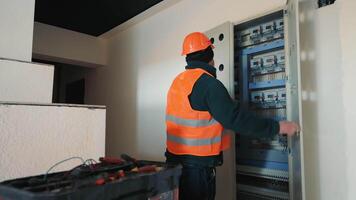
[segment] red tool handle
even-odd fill
[[[148,165],[146,166],[145,166],[138,168],[138,172],[141,173],[145,173],[156,172],[157,170],[156,171],[156,166],[154,165]]]
[[[130,155],[125,154],[121,154],[121,158],[126,161],[132,162],[136,164],[137,164],[137,160],[135,158],[128,156]]]
[[[101,185],[105,184],[105,179],[104,178],[100,178],[96,180],[95,183],[97,185]]]

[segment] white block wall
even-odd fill
[[[32,46],[33,28],[34,16],[35,0],[0,0],[0,58],[8,58],[30,62],[32,57]]]
[[[25,102],[48,103],[52,102],[53,79],[54,73],[54,67],[50,65],[46,65],[37,63],[31,63],[14,61],[10,60],[0,59],[0,101]]]
[[[67,105],[32,105],[0,104],[0,181],[15,178],[45,173],[54,163],[73,156],[79,156],[85,159],[92,158],[97,160],[101,156],[105,155],[105,118],[106,112],[105,107],[70,107]],[[79,160],[73,160],[57,167],[54,171],[67,170],[81,163]]]

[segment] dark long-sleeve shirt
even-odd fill
[[[260,118],[249,112],[240,110],[238,103],[233,101],[224,85],[216,78],[216,68],[207,64],[208,63],[199,62],[193,61],[195,62],[189,62],[185,69],[193,69],[200,68],[212,75],[204,74],[198,79],[193,87],[192,92],[189,97],[190,104],[194,110],[205,111],[209,111],[213,118],[222,124],[224,128],[232,130],[240,134],[261,137],[272,137],[279,132],[279,123],[271,119]],[[186,155],[174,155],[167,151],[166,156],[168,160],[173,160],[177,162],[192,164],[214,166],[222,164],[222,153],[217,156],[209,156],[205,157]]]

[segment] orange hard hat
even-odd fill
[[[184,40],[183,45],[182,55],[186,55],[192,53],[203,50],[209,47],[210,45],[213,49],[214,47],[212,44],[212,43],[206,35],[200,32],[194,32],[187,35]]]

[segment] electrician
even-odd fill
[[[183,43],[183,48],[182,55],[186,56],[187,65],[184,72],[180,73],[174,80],[168,92],[166,112],[166,119],[167,147],[165,155],[168,163],[179,164],[183,165],[179,189],[179,195],[181,200],[213,200],[215,196],[215,167],[222,165],[223,161],[223,155],[222,151],[230,147],[230,136],[224,133],[224,128],[229,129],[242,134],[247,134],[255,136],[272,137],[278,134],[294,135],[299,130],[299,126],[293,122],[284,121],[280,122],[270,119],[259,118],[252,114],[239,109],[239,105],[232,100],[227,90],[224,86],[216,77],[216,69],[214,66],[214,57],[213,46],[210,40],[203,33],[195,32],[186,36]]]

